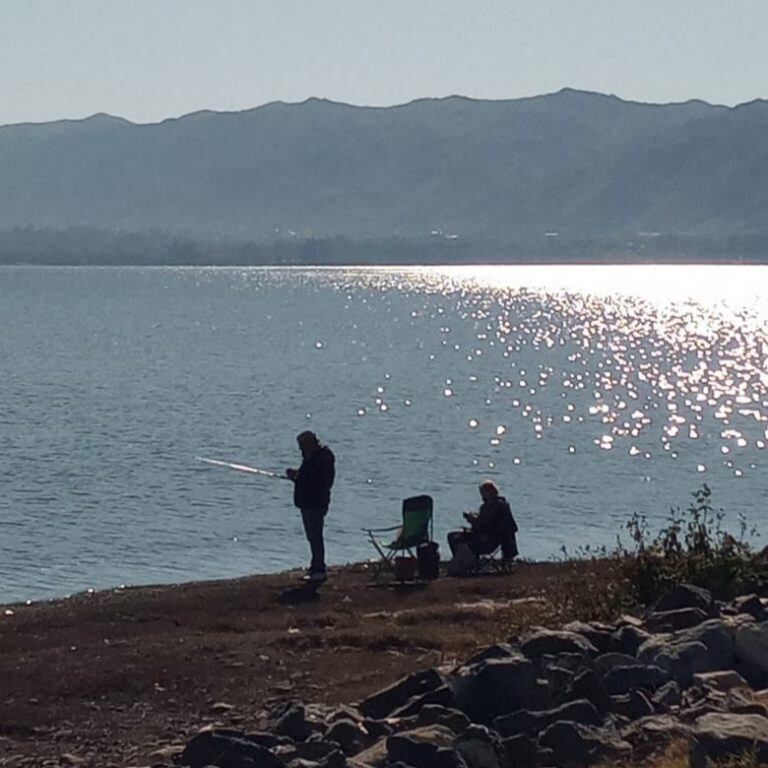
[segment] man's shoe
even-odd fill
[[[309,574],[306,578],[309,582],[317,583],[325,581],[327,578],[327,573],[324,571],[321,572],[314,572]]]

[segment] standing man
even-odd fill
[[[310,431],[304,431],[296,437],[303,459],[300,469],[288,468],[285,475],[294,482],[294,505],[300,509],[305,532],[311,551],[311,564],[306,579],[313,582],[321,582],[327,579],[323,533],[324,519],[330,503],[330,493],[335,477],[335,456],[327,446],[321,445],[315,433]]]

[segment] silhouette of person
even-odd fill
[[[326,579],[325,549],[323,533],[324,523],[331,497],[331,490],[335,477],[335,457],[330,449],[320,443],[315,432],[305,431],[296,436],[303,460],[299,469],[290,468],[286,470],[286,476],[294,482],[294,505],[300,510],[305,533],[311,552],[311,562],[305,579],[314,582],[320,582]]]
[[[475,555],[492,553],[501,543],[503,547],[503,556],[505,560],[510,560],[518,554],[515,538],[517,527],[507,500],[500,494],[496,485],[490,481],[485,481],[479,487],[482,503],[478,512],[465,512],[464,517],[469,525],[460,531],[450,532],[447,537],[449,546],[454,558],[460,546],[467,544]]]

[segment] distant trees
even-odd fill
[[[316,238],[285,237],[271,241],[196,239],[159,231],[117,232],[80,227],[60,231],[46,228],[19,227],[0,231],[0,265],[27,264],[54,265],[344,265],[358,264],[383,265],[513,263],[536,263],[713,262],[768,263],[768,234],[715,237],[684,235],[662,235],[592,239],[553,237],[520,240],[447,238],[442,236],[415,238],[395,237],[372,239],[356,239],[340,236]]]

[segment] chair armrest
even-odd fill
[[[382,528],[372,528],[374,529],[364,528],[360,530],[370,533],[385,532],[397,530],[403,526],[397,525],[392,527]]]

